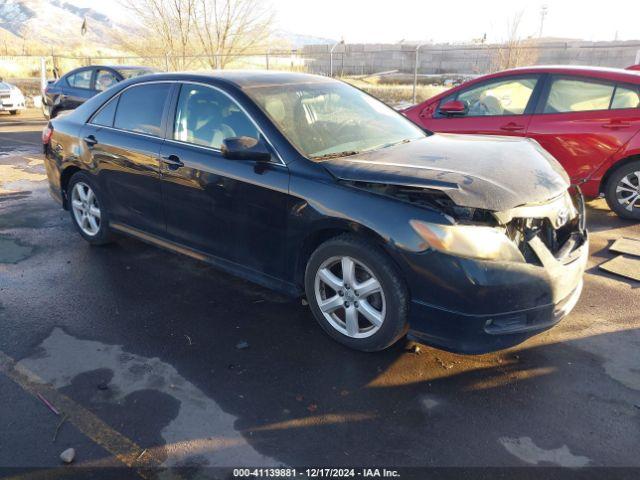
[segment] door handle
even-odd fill
[[[86,144],[90,147],[91,147],[95,146],[98,142],[95,136],[93,135],[89,135],[83,138],[83,139]]]
[[[525,129],[524,125],[521,125],[511,122],[500,127],[501,130],[508,131],[520,131]]]
[[[164,156],[161,158],[163,163],[165,163],[170,170],[176,170],[181,167],[185,165],[184,164],[177,155],[170,155],[168,156]]]
[[[609,123],[607,123],[602,125],[603,128],[612,129],[620,129],[627,128],[631,126],[629,123],[623,122],[617,122],[613,121]]]

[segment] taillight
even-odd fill
[[[42,142],[45,146],[48,144],[52,136],[53,132],[53,128],[49,125],[45,127],[42,133]]]

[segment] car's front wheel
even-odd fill
[[[612,174],[607,183],[605,195],[608,204],[611,209],[621,217],[634,220],[640,220],[640,160],[630,162],[619,168]]]
[[[75,226],[83,238],[90,243],[94,245],[102,245],[110,242],[111,238],[111,233],[108,222],[108,215],[103,200],[96,183],[91,176],[83,172],[77,172],[71,178],[68,186],[67,193],[70,214]]]
[[[407,332],[408,298],[407,289],[397,269],[385,252],[373,243],[353,235],[346,234],[327,241],[318,247],[308,261],[305,276],[305,288],[308,302],[316,319],[324,330],[337,341],[351,348],[364,351],[377,351],[385,349],[399,340]]]
[[[10,113],[12,115],[16,115],[18,114],[18,110],[11,110]]]

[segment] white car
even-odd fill
[[[1,81],[0,82],[0,112],[7,111],[12,115],[16,115],[19,111],[24,110],[26,105],[24,96],[20,90],[14,85]]]

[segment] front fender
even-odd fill
[[[389,253],[415,253],[424,249],[424,241],[410,226],[409,221],[413,219],[436,223],[449,223],[440,212],[425,209],[389,197],[348,186],[329,178],[320,180],[316,178],[292,175],[290,186],[291,201],[288,240],[292,251],[298,252],[298,257],[306,254],[305,246],[309,238],[322,232],[341,231],[358,233],[378,240]],[[292,268],[298,269],[299,259]],[[291,276],[297,277],[295,270]]]

